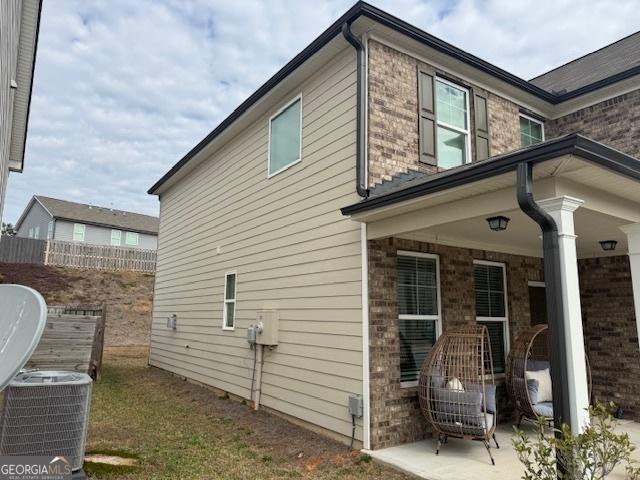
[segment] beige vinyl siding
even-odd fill
[[[245,339],[247,326],[254,323],[258,309],[278,309],[280,317],[279,345],[272,350],[265,349],[261,404],[350,437],[351,421],[347,407],[349,393],[362,393],[362,338],[360,225],[343,217],[338,209],[357,200],[355,189],[355,138],[356,118],[355,55],[350,48],[317,71],[300,86],[283,96],[268,112],[161,195],[160,231],[150,358],[151,364],[249,399],[253,354]],[[273,113],[302,92],[302,161],[285,171],[267,179],[268,119]],[[224,273],[237,272],[235,331],[222,331]],[[166,328],[166,317],[177,313],[177,331]],[[356,437],[363,438],[359,420]]]
[[[20,15],[22,7],[22,0],[2,0],[0,4],[0,219],[2,215],[9,173],[9,164],[11,145],[13,111],[15,95],[15,89],[10,88],[11,80],[15,80],[20,26]]]

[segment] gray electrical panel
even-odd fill
[[[247,342],[251,345],[255,345],[256,343],[256,328],[253,324],[247,328]]]
[[[363,417],[363,399],[362,395],[356,394],[349,394],[349,414],[358,417]]]

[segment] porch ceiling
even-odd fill
[[[514,172],[500,175],[440,192],[363,215],[360,219],[368,224],[368,238],[379,238],[393,236],[448,245],[542,257],[542,242],[539,227],[518,208],[516,196],[516,176]],[[623,225],[640,222],[640,191],[637,181],[601,167],[574,155],[565,155],[536,165],[534,169],[534,193],[537,200],[565,195],[582,199],[585,203],[574,213],[578,257],[583,258],[627,253],[626,237],[618,228]],[[494,232],[488,228],[486,217],[503,214],[511,219],[506,231]],[[618,240],[618,248],[613,252],[604,252],[599,245],[600,240]]]

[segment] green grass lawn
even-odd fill
[[[138,464],[135,468],[86,463],[85,468],[90,478],[199,479],[274,479],[278,478],[363,479],[405,479],[404,475],[371,462],[370,458],[262,411],[253,412],[239,402],[219,397],[212,391],[189,383],[160,370],[146,367],[146,352],[138,348],[119,348],[106,351],[102,379],[94,385],[87,453],[113,454],[138,458]]]

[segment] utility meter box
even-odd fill
[[[278,344],[279,318],[279,313],[275,310],[264,310],[257,312],[257,325],[262,327],[257,329],[256,342],[258,345],[274,346]]]

